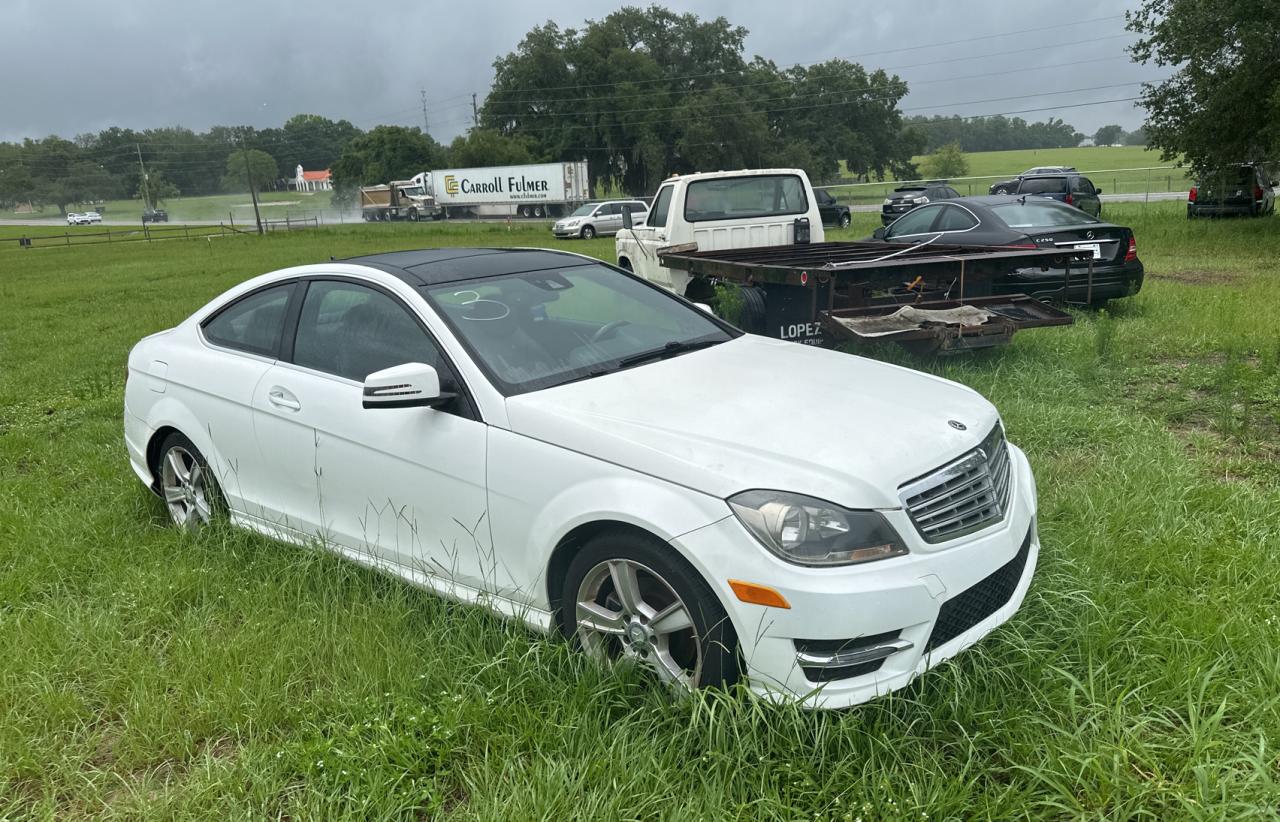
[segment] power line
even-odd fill
[[[965,44],[1004,37],[1109,21],[1124,18],[1121,14],[1055,24],[1019,30],[977,36],[977,37],[923,44],[916,44],[847,56],[837,56],[809,62],[799,62],[792,65],[808,66],[836,59],[843,59],[856,62],[868,57],[944,46]],[[577,83],[561,86],[549,86],[539,90],[543,92],[550,91],[613,87],[630,84],[653,83],[661,83],[745,73],[751,70],[751,65],[740,69],[649,79],[641,79],[589,84]],[[1093,38],[1087,42],[1103,38]],[[1121,36],[1136,36],[1130,34]]]

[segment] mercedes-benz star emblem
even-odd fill
[[[967,426],[963,423],[955,420],[948,420],[948,423],[953,429],[961,431],[967,430]]]

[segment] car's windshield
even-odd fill
[[[1010,228],[1028,228],[1066,226],[1101,222],[1078,209],[1048,200],[1036,201],[1029,200],[1008,203],[991,206],[991,210]]]
[[[689,347],[728,341],[733,335],[704,312],[634,278],[601,265],[587,264],[565,268],[499,276],[425,287],[424,292],[498,388],[508,395],[533,391],[639,364],[652,351],[654,359],[680,353]]]
[[[581,206],[569,215],[571,217],[583,217],[591,215],[597,207],[597,204],[586,204]]]

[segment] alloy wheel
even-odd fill
[[[691,690],[699,683],[704,654],[689,608],[669,583],[649,567],[633,560],[618,558],[597,563],[584,577],[577,593],[575,611],[578,637],[587,652],[602,659],[620,660],[649,669],[663,682],[681,690]]]
[[[214,514],[213,502],[214,493],[206,470],[191,452],[181,446],[174,445],[162,457],[160,485],[163,497],[172,519],[177,526],[189,530],[195,530],[212,521]]]

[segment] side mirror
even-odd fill
[[[874,230],[872,237],[877,240],[881,240],[885,239],[886,233],[886,227],[880,227]]]
[[[1095,194],[1101,195],[1103,193],[1103,189],[1099,187],[1095,187]]]
[[[633,228],[633,222],[631,208],[626,206],[622,207],[622,220],[623,228],[628,229]]]
[[[455,398],[456,394],[441,391],[438,373],[432,365],[414,362],[388,368],[368,375],[363,384],[363,409],[381,408],[438,407]]]

